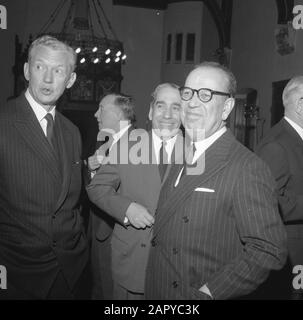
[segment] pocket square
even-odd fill
[[[215,190],[207,188],[199,188],[201,187],[197,188],[196,187],[195,191],[200,192],[205,192],[214,193],[215,191]]]

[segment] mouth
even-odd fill
[[[43,95],[47,96],[51,95],[53,91],[49,88],[43,88],[39,91],[41,91]]]

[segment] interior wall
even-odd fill
[[[201,58],[201,43],[202,39],[201,37],[204,5],[202,1],[186,1],[188,2],[170,3],[168,6],[167,10],[165,11],[163,39],[162,73],[162,82],[172,82],[180,85],[184,85],[185,78],[194,65],[199,63]],[[187,33],[195,33],[195,59],[193,62],[189,63],[185,61],[185,53],[186,37]],[[182,62],[174,62],[175,44],[175,36],[178,32],[183,34],[183,45]],[[172,58],[170,63],[166,63],[165,59],[166,45],[166,41],[168,33],[172,34],[172,49],[171,54]]]
[[[127,60],[126,64],[122,66],[123,79],[121,88],[122,92],[130,94],[134,96],[136,104],[137,125],[144,128],[148,127],[148,114],[151,98],[151,94],[155,87],[160,83],[161,71],[162,40],[163,34],[163,11],[159,11],[155,10],[121,6],[114,6],[114,24],[120,39],[124,44],[124,48],[127,55]]]
[[[234,6],[232,24],[232,69],[236,76],[239,88],[251,87],[258,90],[258,102],[261,117],[265,119],[264,134],[268,133],[271,123],[271,114],[272,102],[272,82],[288,79],[297,74],[303,74],[303,62],[302,58],[303,52],[303,30],[296,31],[296,49],[294,53],[288,55],[282,56],[276,51],[275,44],[275,30],[277,26],[277,20],[278,14],[276,4],[274,0],[262,1],[264,0],[234,0]],[[300,4],[299,0],[294,3]]]

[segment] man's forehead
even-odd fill
[[[156,95],[156,101],[161,100],[164,98],[178,97],[179,99],[179,92],[177,88],[173,88],[168,86],[160,89],[159,90]]]
[[[224,86],[228,85],[228,79],[225,73],[221,70],[217,68],[209,67],[202,67],[192,70],[186,79],[185,86],[197,86],[197,90],[199,88],[205,87],[205,88],[214,86],[216,86],[210,89],[214,89],[218,86]]]

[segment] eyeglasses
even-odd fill
[[[179,90],[181,95],[181,99],[185,101],[187,101],[191,100],[195,92],[197,92],[197,95],[199,99],[203,102],[208,102],[212,99],[213,95],[218,95],[231,97],[233,96],[229,93],[222,92],[218,91],[216,91],[206,88],[201,88],[197,90],[189,87],[180,87]]]

